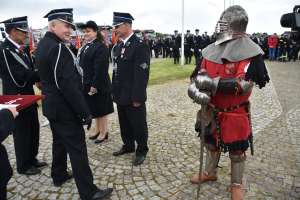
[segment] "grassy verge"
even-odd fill
[[[169,81],[175,80],[188,78],[192,72],[194,68],[194,64],[181,66],[182,65],[174,65],[173,63],[173,59],[161,59],[163,60],[156,61],[152,63],[151,62],[150,71],[149,85],[153,85],[165,83]],[[194,63],[193,59],[191,63]]]

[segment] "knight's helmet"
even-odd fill
[[[222,13],[220,18],[216,25],[215,32],[216,36],[216,40],[215,45],[217,45],[230,40],[241,37],[245,34],[248,22],[248,16],[246,12],[242,7],[238,5],[234,5],[229,7]]]

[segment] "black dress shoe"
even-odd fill
[[[30,167],[30,168],[25,171],[20,173],[20,174],[29,175],[36,175],[41,173],[41,170],[33,166]]]
[[[95,139],[99,136],[100,132],[97,133],[97,134],[89,137],[90,140],[94,140]]]
[[[99,144],[107,140],[108,140],[108,132],[105,137],[102,139],[101,140],[97,139],[96,139],[94,143],[97,144]]]
[[[56,181],[53,180],[53,183],[55,187],[60,187],[61,186],[69,180],[73,178],[73,177],[72,173],[68,173],[62,180]]]
[[[106,197],[107,197],[112,193],[113,189],[114,188],[109,188],[105,189],[102,189],[104,190],[98,189],[98,191],[93,195],[92,200],[101,200]]]
[[[136,151],[133,149],[129,150],[122,147],[119,151],[113,152],[113,156],[119,156],[130,153],[134,153]]]
[[[33,166],[37,168],[39,168],[49,165],[47,163],[42,161],[40,162],[41,161],[38,161],[34,162]]]
[[[146,155],[137,155],[133,161],[133,165],[136,166],[141,165],[144,161],[146,159]]]

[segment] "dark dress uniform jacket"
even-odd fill
[[[43,114],[50,120],[80,120],[89,116],[89,110],[84,98],[82,89],[82,78],[75,65],[72,55],[70,51],[54,33],[47,32],[44,38],[39,43],[36,54],[36,61],[41,79],[42,88],[42,92],[45,96],[43,103]],[[57,57],[60,52],[60,58]]]
[[[15,95],[19,94],[26,95],[34,95],[33,87],[34,83],[39,81],[39,76],[35,69],[28,50],[25,49],[23,52],[16,47],[12,42],[6,39],[0,48],[0,75],[2,79],[3,91],[3,95]],[[37,103],[21,111],[19,115],[16,119],[16,129],[13,134],[14,138],[14,142],[16,155],[17,166],[17,170],[20,174],[25,171],[29,168],[36,162],[36,157],[38,153],[39,139],[39,125],[37,109]]]
[[[2,144],[2,143],[8,136],[11,131],[13,131],[15,127],[14,120],[13,116],[11,112],[7,110],[0,110],[0,188],[6,187],[7,184],[12,175],[12,169],[10,165],[5,147]],[[0,198],[2,195],[3,194],[0,194]]]
[[[193,38],[190,34],[189,36],[185,36],[184,41],[184,50],[186,54],[186,55],[190,56],[191,54],[191,48],[193,48]]]
[[[79,64],[83,69],[84,73],[84,79],[83,77],[84,84],[90,87],[92,86],[96,88],[100,92],[111,92],[111,83],[110,78],[108,73],[109,61],[109,54],[108,49],[102,42],[95,40],[86,44],[87,45],[83,46],[79,53],[80,60]],[[88,92],[90,91],[86,91],[84,92]],[[89,87],[88,90],[90,89]]]
[[[83,74],[84,94],[88,104],[93,117],[100,117],[109,114],[113,112],[113,104],[111,94],[111,82],[108,71],[109,67],[109,55],[108,48],[104,44],[104,43],[96,39],[88,43],[84,46],[82,48],[79,52],[78,56],[80,60],[79,64],[83,70]],[[91,86],[97,88],[97,93],[91,96],[88,94]]]
[[[143,103],[147,100],[146,89],[149,77],[150,56],[149,47],[139,39],[136,35],[132,35],[124,46],[122,41],[116,45],[113,50],[114,57],[113,86],[113,100],[119,105],[132,105],[132,102],[139,102]]]
[[[0,73],[2,81],[3,87],[3,94],[10,95],[20,94],[29,95],[33,95],[34,93],[33,87],[34,83],[39,81],[38,73],[34,69],[33,64],[29,54],[26,50],[22,53],[18,50],[16,46],[7,39],[6,39],[0,48]],[[8,64],[7,67],[6,60]]]
[[[43,39],[39,43],[36,54],[36,62],[38,66],[42,84],[42,92],[45,96],[43,103],[43,112],[50,122],[50,127],[53,135],[52,152],[53,162],[52,160],[51,176],[53,180],[59,182],[67,176],[67,154],[69,154],[73,174],[80,197],[83,200],[91,199],[92,195],[97,191],[97,187],[93,183],[93,177],[89,165],[85,140],[85,134],[81,121],[87,118],[90,114],[88,107],[83,94],[82,81],[82,70],[77,63],[75,55],[71,51],[54,33],[47,32]]]

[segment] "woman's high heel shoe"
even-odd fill
[[[89,137],[90,140],[94,140],[95,139],[99,136],[100,132],[97,133],[97,134]]]
[[[108,140],[108,133],[106,133],[106,136],[102,139],[101,140],[97,139],[96,139],[94,143],[97,144],[99,144],[105,141],[106,140]]]

